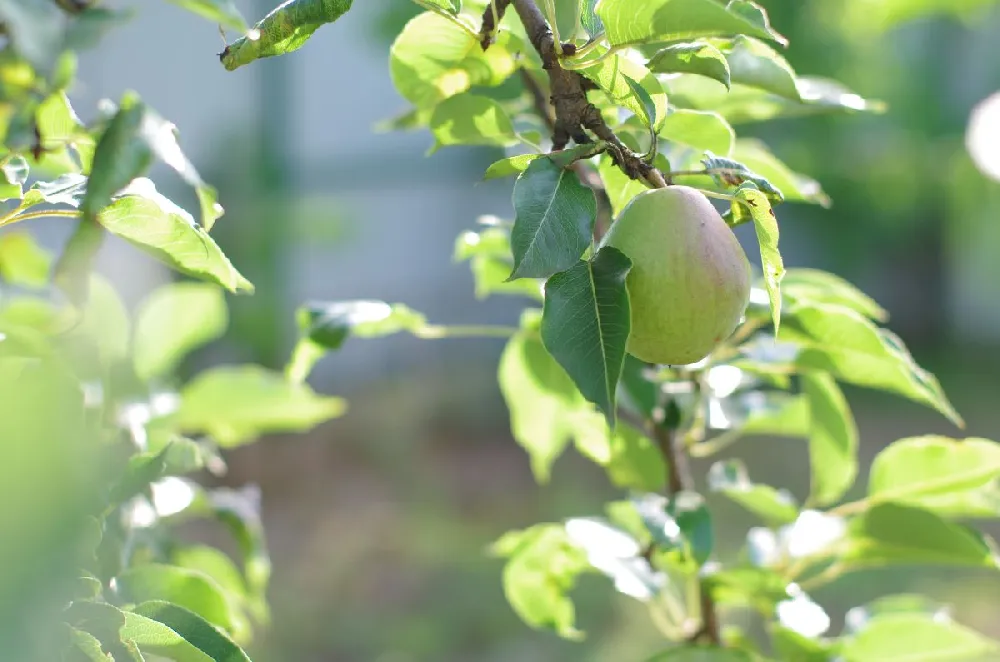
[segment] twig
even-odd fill
[[[494,41],[494,38],[500,22],[503,18],[507,8],[510,4],[512,0],[492,0],[484,11],[482,19],[482,25],[479,33],[480,45],[485,52]]]

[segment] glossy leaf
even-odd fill
[[[767,197],[753,184],[749,182],[743,184],[735,191],[732,206],[734,216],[738,218],[740,214],[747,214],[752,218],[759,245],[766,288],[769,296],[772,320],[776,335],[778,332],[781,315],[781,301],[780,284],[785,272],[783,262],[778,248],[779,232],[777,220]]]
[[[614,54],[595,65],[581,69],[579,73],[594,81],[617,104],[628,109],[638,117],[644,119],[647,126],[658,128],[656,121],[665,117],[667,113],[667,97],[658,79],[642,64],[621,54]],[[638,97],[630,84],[630,80],[645,92],[645,98]]]
[[[595,193],[582,184],[575,172],[558,166],[551,158],[545,157],[534,160],[518,178],[514,186],[513,201],[516,216],[511,235],[511,243],[515,266],[510,276],[511,280],[524,277],[545,278],[573,267],[590,244],[597,211]]]
[[[132,566],[116,577],[116,587],[123,600],[134,603],[139,603],[151,600],[163,600],[177,605],[195,613],[214,625],[230,632],[233,627],[233,616],[231,607],[218,584],[204,574],[175,566],[154,563]]]
[[[168,418],[169,423],[184,433],[205,433],[211,436],[223,447],[234,447],[267,433],[290,432],[302,432],[344,413],[346,405],[340,398],[319,396],[305,385],[288,383],[281,374],[255,366],[221,366],[202,372],[182,389],[180,406],[177,412]]]
[[[811,472],[811,500],[818,504],[823,505],[834,503],[852,486],[857,474],[858,431],[848,404],[837,383],[828,373],[811,372],[801,375],[802,388],[809,405],[809,445]]]
[[[517,143],[518,138],[511,121],[501,105],[488,97],[470,94],[462,94],[444,100],[435,109],[430,121],[430,129],[435,139],[434,150],[451,145],[477,145],[510,146]]]
[[[754,185],[772,202],[779,203],[784,201],[784,194],[766,178],[753,171],[744,164],[736,160],[715,155],[709,151],[701,162],[708,171],[714,181],[725,189],[727,187],[738,187],[746,183]],[[733,209],[733,215],[737,222],[750,221],[749,209]]]
[[[494,544],[493,553],[508,559],[503,571],[503,588],[508,601],[516,613],[529,625],[535,628],[554,630],[559,636],[569,639],[579,639],[583,635],[575,626],[575,608],[567,594],[574,586],[579,575],[588,570],[589,566],[583,551],[571,543],[563,526],[555,524],[540,524],[523,531],[509,532]]]
[[[884,322],[888,320],[888,312],[875,301],[855,286],[837,275],[816,269],[800,268],[788,269],[782,283],[782,289],[784,297],[807,304],[833,304],[847,307],[875,321]]]
[[[741,460],[733,459],[713,464],[708,473],[708,484],[711,491],[721,493],[773,526],[788,524],[795,521],[799,513],[799,508],[793,496],[785,490],[779,490],[769,485],[753,483],[750,479],[746,468]]]
[[[580,21],[583,28],[592,39],[596,38],[604,32],[604,27],[601,19],[596,12],[596,7],[599,0],[579,0],[580,4]]]
[[[847,638],[843,643],[839,653],[845,662],[909,662],[913,660],[988,660],[1000,655],[1000,643],[948,619],[916,614],[887,614],[875,618],[858,633]]]
[[[76,208],[80,206],[86,191],[87,177],[76,173],[67,173],[50,182],[36,182],[25,194],[21,207],[25,208],[46,202],[55,205],[66,205]]]
[[[509,341],[500,358],[498,376],[500,388],[510,414],[511,431],[515,439],[529,454],[535,479],[543,483],[548,481],[552,464],[562,452],[569,441],[573,428],[572,411],[583,407],[585,401],[561,366],[554,360],[536,336],[523,332]]]
[[[716,113],[681,109],[671,111],[665,118],[658,134],[662,139],[688,146],[700,151],[707,151],[723,154],[729,154],[733,148],[735,133],[726,120]]]
[[[126,618],[122,611],[108,603],[81,600],[72,602],[62,614],[68,624],[91,635],[100,641],[102,647],[115,662],[145,662],[134,641],[125,635]]]
[[[496,40],[485,53],[476,38],[451,21],[432,12],[424,12],[408,22],[390,49],[390,74],[395,87],[404,98],[418,108],[428,108],[447,98],[464,92],[475,86],[497,86],[515,71],[515,62],[511,51],[512,39],[510,31],[500,31]]]
[[[848,568],[878,567],[888,565],[921,565],[964,566],[994,568],[1000,567],[994,542],[969,527],[947,521],[922,508],[887,503],[875,506],[851,522],[845,539],[835,546],[837,563]]]
[[[150,180],[142,178],[136,180],[112,203],[101,212],[98,220],[107,231],[126,240],[174,269],[200,279],[213,281],[235,293],[253,291],[253,285],[238,272],[207,232],[196,224],[192,217],[157,191]]]
[[[723,49],[730,68],[732,82],[763,89],[774,94],[797,101],[801,101],[797,86],[795,72],[784,58],[768,45],[754,38],[741,35],[732,39]]]
[[[768,149],[764,143],[755,139],[737,139],[732,152],[732,158],[744,165],[757,175],[763,178],[782,193],[783,201],[815,203],[827,208],[832,204],[818,182],[804,175],[792,171],[772,153]]]
[[[640,430],[628,424],[619,423],[613,433],[609,430],[606,419],[599,414],[589,411],[579,411],[573,421],[574,443],[580,452],[605,469],[611,482],[617,487],[647,492],[655,492],[663,490],[666,484],[666,467],[662,452],[654,442]]]
[[[795,342],[799,347],[793,362],[797,367],[829,372],[841,381],[861,386],[889,391],[934,408],[959,426],[963,421],[954,409],[934,376],[919,366],[908,352],[900,339],[849,308],[833,304],[815,304],[807,305],[796,303],[786,317],[789,328],[779,333],[779,339]]]
[[[335,21],[351,8],[353,0],[286,0],[254,25],[249,33],[226,46],[220,58],[224,67],[231,71],[262,58],[284,55],[300,48],[318,28]]]
[[[126,625],[124,631],[145,650],[181,662],[250,662],[250,658],[227,636],[197,614],[182,607],[162,601],[148,601],[138,605],[126,613]],[[196,657],[192,648],[204,654],[204,658]]]
[[[146,298],[137,312],[133,344],[133,361],[137,376],[146,381],[168,375],[190,351],[222,336],[228,324],[228,311],[222,291],[214,285],[195,283],[174,283],[157,289]]]
[[[670,41],[702,37],[747,34],[765,39],[784,40],[779,34],[762,26],[755,20],[737,11],[731,11],[714,0],[603,0],[597,6],[597,14],[603,21],[608,39],[613,46],[620,46],[660,41]]]
[[[525,170],[529,164],[541,156],[540,154],[522,154],[501,159],[495,162],[488,167],[484,175],[484,180],[496,179],[519,174]]]
[[[707,77],[717,81],[729,88],[731,79],[729,65],[721,51],[713,45],[704,41],[673,44],[660,50],[652,56],[646,65],[652,72],[660,74],[681,73],[695,74]]]
[[[245,33],[250,28],[232,0],[169,0],[169,1],[211,21],[238,32]]]
[[[927,435],[902,439],[891,444],[879,453],[872,463],[868,487],[868,500],[878,503],[890,502],[919,506],[943,516],[996,516],[1000,511],[1000,490],[997,483],[1000,478],[1000,444],[983,438],[954,439],[941,436]]]
[[[625,279],[631,267],[631,260],[617,249],[605,247],[590,261],[579,261],[575,267],[551,277],[546,284],[541,333],[544,346],[573,380],[582,395],[603,412],[612,431],[616,422],[616,390],[624,362],[626,342],[630,331],[630,309]]]

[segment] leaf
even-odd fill
[[[729,154],[732,150],[736,134],[726,120],[716,113],[681,109],[674,109],[666,116],[659,131],[660,138],[691,147],[698,150]]]
[[[52,280],[66,295],[71,304],[78,309],[84,307],[89,296],[89,284],[91,280],[91,272],[98,253],[103,244],[104,234],[98,224],[90,220],[81,219],[65,244],[52,270]]]
[[[484,175],[484,180],[488,180],[505,177],[513,175],[517,175],[525,170],[531,162],[540,157],[540,154],[522,154],[501,159],[495,162],[488,167]]]
[[[218,283],[231,292],[253,292],[253,285],[238,272],[207,232],[196,224],[189,214],[158,192],[150,180],[139,177],[102,211],[98,220],[106,230],[126,240],[172,268],[197,278]]]
[[[882,615],[872,620],[856,635],[845,637],[839,653],[845,662],[911,662],[919,660],[981,660],[985,662],[1000,653],[1000,644],[972,630],[938,616],[900,613]]]
[[[752,171],[744,164],[733,159],[717,156],[709,151],[701,162],[709,172],[713,180],[722,187],[738,187],[745,183],[751,183],[763,192],[769,200],[775,203],[784,202],[784,194],[767,179]],[[733,215],[739,223],[750,219],[746,210],[734,208]]]
[[[954,409],[934,376],[916,364],[900,339],[849,308],[833,304],[807,304],[796,303],[786,316],[788,328],[779,333],[778,341],[788,340],[800,346],[793,360],[794,365],[800,368],[827,371],[842,381],[861,386],[889,391],[932,407],[957,425],[963,426],[962,419]]]
[[[708,485],[710,490],[722,494],[762,519],[770,526],[778,526],[794,522],[799,514],[799,508],[793,496],[785,490],[779,490],[769,485],[753,483],[750,479],[745,465],[741,460],[732,459],[714,463],[708,473]]]
[[[44,287],[48,280],[49,271],[52,261],[51,255],[37,244],[31,234],[26,232],[10,232],[0,236],[0,275],[6,283],[13,285],[20,285],[39,288]]]
[[[50,182],[36,182],[25,194],[21,207],[25,208],[46,202],[55,205],[67,205],[78,209],[85,195],[88,178],[77,173],[67,173]]]
[[[567,594],[574,587],[577,577],[589,568],[584,552],[571,543],[563,526],[556,524],[540,524],[523,531],[509,532],[494,544],[493,552],[508,559],[503,571],[503,589],[509,603],[526,624],[537,629],[551,629],[565,639],[581,639],[582,633],[575,628],[575,609]]]
[[[574,267],[547,280],[541,330],[542,340],[545,347],[573,380],[584,397],[604,413],[610,428],[614,430],[616,422],[615,408],[617,383],[621,375],[630,327],[630,309],[625,279],[631,267],[631,260],[614,247],[604,247],[589,261],[581,261]]]
[[[492,294],[502,294],[526,296],[538,301],[542,301],[542,281],[535,279],[520,279],[508,282],[506,279],[512,268],[512,257],[509,234],[505,229],[492,227],[477,233],[470,231],[464,232],[457,238],[454,254],[455,261],[471,261],[471,270],[475,279],[475,290],[477,299],[482,299]]]
[[[645,603],[658,595],[666,582],[665,574],[654,569],[649,560],[642,557],[640,544],[628,533],[612,525],[602,518],[571,518],[565,522],[565,530],[570,540],[577,546],[585,551],[588,564],[614,581],[616,590]]]
[[[3,181],[0,185],[0,200],[7,200],[13,198],[21,199],[22,195],[22,186],[27,180],[29,172],[29,167],[27,162],[22,156],[14,155],[9,155],[0,166],[0,173],[2,173]]]
[[[10,38],[15,52],[29,62],[37,71],[46,76],[50,73],[63,49],[67,21],[66,17],[53,0],[0,0],[0,21],[5,25],[5,32]]]
[[[618,424],[613,432],[609,430],[606,418],[595,412],[582,410],[575,414],[573,428],[575,445],[581,453],[606,469],[609,478],[616,487],[647,492],[656,492],[664,489],[667,478],[666,466],[662,452],[652,440],[640,430],[628,424]]]
[[[732,82],[759,88],[780,96],[797,101],[801,101],[797,85],[795,72],[784,58],[768,45],[754,38],[741,35],[732,39],[723,50],[730,69]]]
[[[740,607],[751,606],[764,613],[773,612],[779,603],[790,598],[788,582],[776,570],[746,565],[735,565],[704,575],[704,581],[713,598],[718,605]]]
[[[146,601],[127,612],[125,630],[143,649],[171,657],[178,662],[202,662],[198,657],[178,657],[182,654],[193,655],[183,641],[205,654],[208,660],[215,662],[251,662],[248,656],[229,638],[197,614],[181,607],[162,601]],[[157,627],[154,623],[162,624],[167,630]]]
[[[537,481],[544,483],[548,481],[552,464],[562,452],[569,440],[573,429],[572,411],[583,407],[584,400],[567,374],[551,356],[538,338],[523,332],[509,340],[499,361],[498,378],[501,391],[510,414],[510,425],[515,441],[529,453],[532,470]]]
[[[155,563],[145,563],[126,569],[115,578],[117,591],[125,602],[139,603],[151,600],[163,600],[177,605],[195,613],[214,625],[227,631],[232,631],[234,619],[231,607],[217,583],[203,573],[170,565]]]
[[[455,145],[479,145],[510,146],[518,143],[518,136],[509,117],[500,104],[488,97],[470,94],[461,94],[442,101],[436,108],[430,120],[430,129],[435,139],[434,151],[444,146]]]
[[[228,312],[222,291],[214,285],[197,283],[173,283],[159,288],[149,295],[137,311],[135,329],[133,337],[133,359],[136,375],[144,381],[167,376],[189,352],[222,336],[228,324]]]
[[[143,657],[132,640],[125,633],[126,618],[122,611],[107,603],[80,600],[72,602],[63,613],[63,617],[72,626],[90,634],[100,641],[102,648],[109,653],[115,662],[143,662]]]
[[[527,277],[545,278],[573,267],[590,244],[597,211],[595,193],[582,184],[575,172],[559,167],[550,157],[543,157],[532,162],[516,181],[513,194],[513,205],[517,216],[510,236],[515,266],[508,280]]]
[[[227,28],[243,33],[247,32],[249,28],[244,18],[232,0],[168,0],[172,3],[184,8],[193,13]]]
[[[836,382],[828,373],[812,372],[801,375],[802,388],[809,404],[810,429],[809,434],[809,446],[811,470],[811,498],[816,504],[827,505],[836,501],[853,485],[857,472],[858,432],[848,404]]]
[[[139,494],[148,490],[150,485],[168,475],[176,475],[199,469],[202,465],[202,453],[199,446],[191,440],[177,438],[172,440],[158,452],[138,453],[130,457],[121,476],[111,489],[108,500],[111,505],[118,505]]]
[[[641,118],[647,118],[646,127],[659,128],[655,120],[664,118],[667,114],[667,97],[659,80],[642,64],[621,54],[613,54],[592,66],[579,69],[579,73],[597,83],[600,88],[606,92],[615,104],[625,107]],[[638,96],[633,89],[632,84],[636,84],[644,90],[646,99]],[[646,106],[652,105],[652,113]]]
[[[253,596],[249,595],[246,582],[241,572],[227,554],[213,547],[201,545],[179,547],[173,551],[170,557],[170,562],[179,567],[201,573],[210,578],[222,589],[223,595],[229,604],[233,619],[232,637],[237,641],[245,641],[250,639],[253,633],[251,623],[247,617],[246,608],[255,608]]]
[[[812,639],[791,629],[777,625],[772,625],[770,629],[771,640],[775,653],[782,659],[795,660],[799,662],[828,662],[834,654],[834,647],[829,641]]]
[[[69,634],[71,646],[84,655],[86,659],[92,662],[108,662],[109,658],[105,652],[101,643],[98,639],[88,632],[75,628],[69,627]]]
[[[672,44],[658,51],[650,59],[647,63],[647,67],[655,74],[685,73],[701,75],[715,80],[725,85],[728,90],[730,86],[731,76],[728,62],[719,49],[705,41]]]
[[[260,59],[287,54],[300,48],[318,28],[335,21],[351,8],[353,0],[286,0],[254,25],[248,34],[227,45],[219,58],[226,70],[231,71]]]
[[[426,317],[401,304],[389,304],[383,301],[366,300],[332,302],[309,302],[300,307],[296,314],[300,333],[326,350],[338,350],[345,340],[351,335],[369,338],[386,336],[405,331],[415,332],[426,326]]]
[[[432,12],[424,12],[408,22],[396,39],[390,50],[390,74],[395,87],[403,97],[419,109],[433,107],[442,100],[469,90],[473,86],[493,87],[502,84],[517,68],[511,51],[515,45],[510,31],[502,30],[488,50],[484,52],[476,38],[451,21]]]
[[[595,39],[604,32],[604,25],[595,10],[599,0],[579,0],[580,4],[580,23],[591,39]]]
[[[599,163],[598,171],[604,184],[611,203],[613,214],[617,216],[626,205],[638,194],[649,189],[645,184],[638,180],[631,179],[606,155],[601,155]]]
[[[782,283],[783,297],[808,305],[816,303],[841,305],[851,309],[875,321],[884,322],[888,320],[888,312],[872,299],[849,282],[834,274],[816,269],[800,268],[788,269]]]
[[[996,516],[1000,510],[1000,493],[997,489],[997,482],[1000,477],[1000,444],[983,438],[970,438],[959,440],[937,435],[926,435],[901,439],[882,450],[873,460],[870,472],[867,501],[876,503],[891,502],[921,507],[947,517],[980,516]]]
[[[746,34],[765,39],[784,41],[781,35],[761,25],[754,18],[745,16],[742,11],[731,11],[714,0],[603,0],[598,4],[597,13],[604,24],[608,39],[614,47],[661,41],[672,41],[702,37]]]
[[[877,505],[850,522],[847,536],[830,550],[835,556],[837,564],[850,569],[896,565],[929,565],[998,568],[998,560],[993,542],[982,534],[969,527],[947,521],[924,509],[887,503]]]
[[[767,197],[751,181],[743,184],[735,191],[732,207],[734,215],[738,217],[738,213],[749,213],[753,221],[760,249],[765,284],[769,295],[772,319],[776,336],[779,329],[781,313],[781,303],[780,284],[785,272],[782,259],[778,249],[779,231],[777,220]]]
[[[205,433],[211,436],[224,448],[236,447],[263,434],[285,432],[302,432],[344,413],[346,405],[341,398],[318,396],[304,384],[290,384],[279,374],[253,365],[218,367],[202,372],[182,389],[180,409],[167,419],[183,433]]]
[[[666,511],[679,528],[685,542],[686,553],[694,560],[698,567],[703,566],[709,558],[714,548],[714,536],[711,515],[701,495],[691,491],[682,491],[673,495],[668,504]]]
[[[814,203],[828,208],[832,203],[818,182],[804,175],[792,171],[771,152],[763,142],[755,139],[737,139],[731,157],[745,166],[757,175],[763,178],[779,191],[784,201]]]

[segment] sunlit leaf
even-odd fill
[[[836,382],[828,373],[811,372],[801,375],[802,388],[809,405],[809,445],[811,472],[811,498],[816,504],[825,505],[835,502],[853,485],[857,472],[858,431],[847,401]]]
[[[750,480],[747,470],[743,462],[737,459],[714,463],[708,472],[708,484],[711,491],[721,493],[773,526],[791,523],[797,518],[799,511],[798,505],[792,495],[785,490],[779,490],[769,485],[754,483]]]
[[[666,116],[659,131],[659,135],[662,139],[688,146],[700,151],[708,151],[726,155],[731,152],[736,135],[726,120],[716,113],[681,109],[674,109]]]
[[[760,25],[754,18],[745,16],[741,11],[731,11],[714,0],[604,0],[597,5],[597,14],[602,20],[609,40],[613,46],[620,46],[659,41],[669,41],[702,37],[747,34],[766,39],[784,40],[780,35]]]
[[[144,650],[181,662],[250,662],[250,658],[227,636],[197,614],[182,607],[162,601],[147,601],[126,612],[126,624],[123,631]],[[201,653],[203,657],[196,656],[196,651]]]
[[[652,56],[646,65],[653,73],[685,73],[696,74],[716,80],[729,88],[731,83],[729,64],[718,48],[705,41],[672,44],[662,49]]]
[[[858,633],[845,639],[839,652],[845,662],[909,662],[915,660],[988,660],[1000,655],[1000,643],[989,639],[981,634],[949,620],[914,614],[886,614],[872,620]]]
[[[778,249],[779,231],[777,220],[767,197],[751,181],[740,185],[734,193],[732,207],[734,216],[738,219],[740,214],[748,214],[752,219],[759,244],[765,283],[770,301],[772,321],[777,334],[781,316],[781,303],[780,284],[785,272],[782,259]]]
[[[609,430],[606,419],[596,412],[579,411],[574,418],[573,427],[574,443],[579,451],[599,465],[605,468],[612,483],[618,487],[649,492],[655,492],[664,489],[666,482],[666,466],[662,452],[652,439],[631,425],[619,423],[613,433]]]

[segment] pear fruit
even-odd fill
[[[640,360],[654,364],[683,365],[699,361],[733,333],[749,303],[751,270],[747,257],[731,229],[705,196],[695,188],[677,185],[641,192],[625,206],[600,244],[618,249],[632,260],[633,266],[626,279],[631,311],[631,329],[626,349]]]

